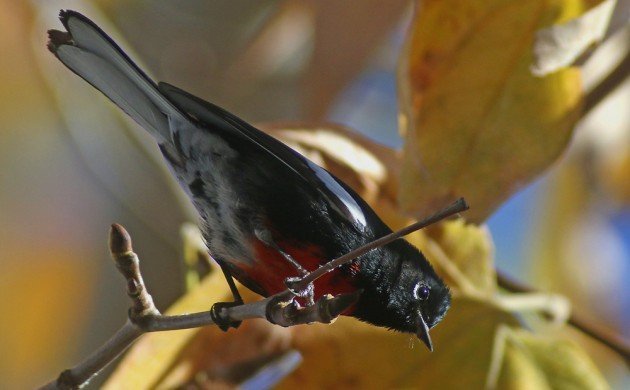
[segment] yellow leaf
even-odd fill
[[[458,275],[454,280],[452,273],[444,269],[440,273],[446,277],[447,283],[458,287],[465,292],[467,288],[487,297],[491,296],[496,293],[496,273],[494,267],[494,248],[491,235],[486,227],[467,223],[462,219],[442,222],[426,230],[429,236],[437,245],[424,244],[426,255],[433,259],[438,268],[446,266],[456,267]],[[445,266],[444,261],[438,261],[445,256],[450,264]],[[462,286],[463,282],[467,286]]]
[[[505,352],[501,374],[496,388],[505,389],[587,389],[591,390],[602,389],[609,389],[609,386],[589,357],[582,349],[572,342],[560,339],[535,335],[523,330],[511,330],[506,338]]]
[[[516,320],[510,315],[480,301],[464,299],[455,299],[451,310],[442,323],[431,331],[436,351],[430,353],[411,335],[397,333],[363,323],[351,318],[343,317],[331,325],[311,325],[292,328],[294,336],[293,346],[303,354],[303,364],[279,385],[280,389],[305,388],[408,388],[482,388],[490,362],[495,329],[501,324],[515,324]]]
[[[539,29],[580,15],[587,6],[586,2],[571,0],[547,2],[528,0],[422,1],[401,56],[399,72],[401,127],[405,143],[399,200],[403,209],[417,216],[425,215],[463,195],[472,207],[465,215],[469,221],[481,222],[503,201],[546,168],[561,154],[570,138],[581,105],[582,91],[579,71],[574,68],[565,68],[544,77],[536,77],[529,71],[533,58],[532,47],[535,33]]]

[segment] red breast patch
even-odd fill
[[[256,239],[253,243],[256,257],[256,261],[251,267],[241,267],[244,274],[265,290],[267,296],[280,292],[286,289],[284,282],[285,278],[301,276],[295,267],[279,252]],[[343,293],[348,293],[357,291],[352,276],[337,269],[319,278],[315,283],[315,300],[326,294],[337,295]],[[331,259],[325,259],[320,249],[313,245],[296,245],[278,241],[278,245],[306,270],[312,271]]]

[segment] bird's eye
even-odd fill
[[[430,288],[427,286],[423,284],[417,284],[415,289],[414,294],[417,298],[421,300],[425,300],[428,299],[430,292]]]

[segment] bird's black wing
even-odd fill
[[[226,131],[252,142],[281,162],[325,197],[334,209],[357,227],[362,228],[366,225],[366,220],[363,201],[355,199],[358,195],[350,193],[340,181],[327,171],[309,160],[281,142],[249,124],[243,120],[221,108],[167,83],[159,83],[158,88],[162,94],[181,110],[216,131]]]

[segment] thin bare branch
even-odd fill
[[[209,311],[182,315],[166,316],[161,314],[155,306],[141,275],[138,256],[133,251],[131,239],[126,230],[121,225],[113,224],[110,231],[110,251],[117,268],[126,280],[127,293],[132,302],[127,321],[108,341],[83,361],[72,368],[62,372],[57,379],[43,386],[42,389],[73,389],[82,387],[95,375],[122,353],[137,339],[144,333],[193,328],[215,324]],[[255,318],[265,318],[271,322],[284,327],[315,322],[330,323],[358,300],[361,291],[336,296],[324,295],[312,306],[302,307],[294,300],[296,296],[290,289],[284,291],[259,301],[223,309],[225,317],[231,321],[238,321]],[[392,240],[418,228],[411,229],[407,228],[378,241],[383,245]],[[346,256],[349,262],[354,258]]]
[[[612,92],[623,83],[630,74],[630,51],[628,51],[624,57],[616,67],[596,86],[592,90],[588,92],[584,99],[584,106],[582,110],[582,118],[589,114],[592,110]]]
[[[459,199],[447,207],[424,219],[395,232],[389,234],[369,243],[325,264],[302,278],[291,280],[287,284],[292,291],[297,292],[305,290],[309,284],[313,282],[325,274],[339,267],[372,250],[385,245],[393,241],[448,217],[467,210],[469,207],[463,198]]]
[[[144,333],[130,321],[127,321],[108,341],[79,364],[72,368],[62,372],[57,379],[43,386],[41,389],[47,390],[60,389],[75,389],[87,384],[91,378],[99,372],[112,361],[126,350],[139,337]]]

